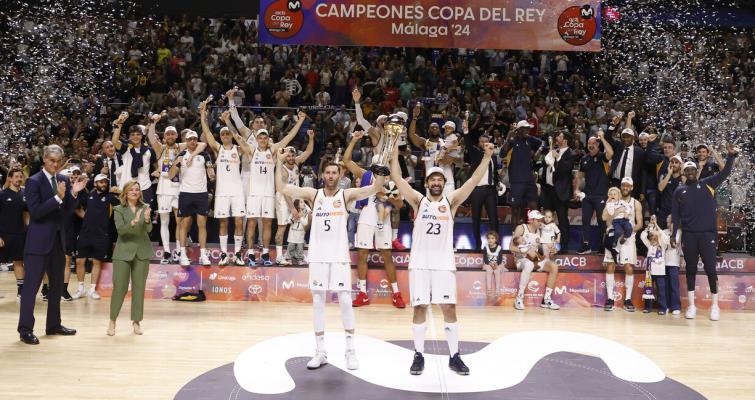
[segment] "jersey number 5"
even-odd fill
[[[325,229],[323,230],[327,231],[330,231],[331,229],[330,220],[326,220],[328,219],[324,220]]]
[[[435,235],[439,235],[440,231],[441,225],[437,223],[428,223],[428,228],[426,232],[428,234]]]

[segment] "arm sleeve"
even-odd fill
[[[357,122],[361,127],[365,129],[365,131],[368,130],[373,127],[364,117],[360,104],[355,104],[355,110],[356,114]]]

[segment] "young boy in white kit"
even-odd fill
[[[657,226],[656,216],[653,215],[648,226],[641,234],[641,239],[647,248],[646,262],[650,271],[659,306],[658,315],[665,315],[667,310],[666,291],[666,269],[665,256],[666,250],[669,245],[669,237]],[[647,299],[643,313],[649,313],[652,308],[652,299]]]

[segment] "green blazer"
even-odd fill
[[[152,229],[151,219],[149,223],[144,223],[143,213],[139,218],[137,223],[132,227],[131,222],[135,216],[128,205],[120,205],[113,208],[115,225],[118,232],[118,237],[113,254],[112,259],[117,260],[130,261],[134,259],[149,260],[153,255],[153,249],[149,237],[149,233]],[[147,209],[146,204],[136,209]]]

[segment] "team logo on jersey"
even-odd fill
[[[267,153],[269,154],[266,154],[266,158],[269,159],[273,158],[272,157],[271,154]]]
[[[342,204],[340,200],[335,200],[333,203],[333,207],[335,208],[339,208],[343,205]]]
[[[439,205],[438,210],[440,212],[445,213],[447,211],[447,207],[444,205]]]
[[[232,153],[231,156],[231,158],[235,159],[236,157],[237,159],[237,155],[236,153]]]

